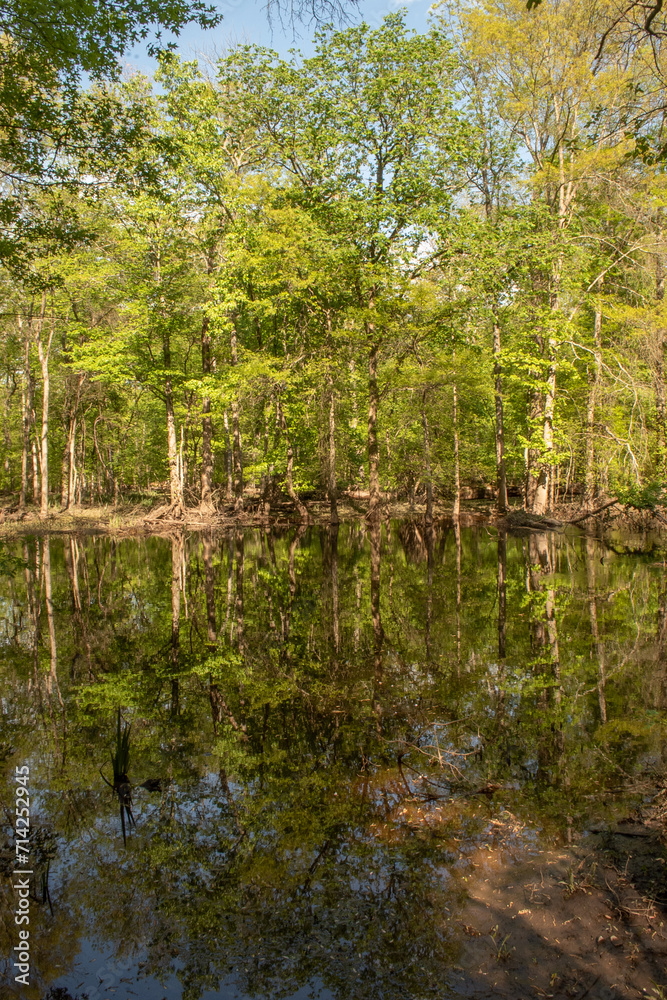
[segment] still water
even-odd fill
[[[392,522],[375,529],[363,525],[137,539],[40,537],[5,543],[0,551],[0,634],[2,805],[2,996],[124,998],[415,998],[445,995],[460,947],[459,914],[475,859],[492,844],[510,851],[544,842],[567,844],[595,824],[611,823],[636,802],[638,778],[667,766],[667,579],[662,555],[617,555],[592,537],[558,534],[506,535],[489,528],[425,530],[417,524]],[[29,765],[31,822],[30,987],[18,989],[7,957],[16,943],[13,832],[15,767]]]

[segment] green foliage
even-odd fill
[[[642,52],[609,44],[593,77],[586,50],[601,24],[572,0],[527,15],[524,2],[442,5],[427,33],[409,32],[401,12],[379,24],[317,31],[312,56],[283,59],[270,50],[241,44],[219,60],[211,77],[162,46],[156,80],[114,78],[117,56],[158,24],[170,31],[192,19],[205,26],[218,17],[199,3],[132,3],[70,5],[56,24],[41,5],[5,5],[5,43],[8,128],[0,131],[0,157],[11,172],[0,209],[4,312],[0,352],[4,408],[0,474],[4,490],[27,501],[40,490],[41,417],[52,458],[48,473],[51,503],[159,500],[169,482],[170,500],[196,506],[202,494],[202,455],[210,450],[215,502],[269,503],[298,495],[322,499],[330,487],[367,489],[371,451],[377,450],[380,486],[400,498],[450,503],[457,479],[466,491],[496,483],[502,407],[504,463],[513,494],[542,489],[541,505],[620,490],[631,506],[659,512],[666,460],[664,254],[665,179],[656,167],[627,158],[633,143],[626,126],[639,106],[649,115],[650,72]],[[85,91],[76,82],[84,69],[94,81]]]
[[[615,487],[614,491],[620,502],[639,511],[647,510],[654,511],[665,503],[665,487],[664,482],[656,481],[650,481],[640,486],[635,483]]]

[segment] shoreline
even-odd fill
[[[170,516],[171,508],[166,504],[156,504],[149,508],[140,504],[97,505],[73,506],[65,510],[54,507],[44,519],[36,507],[28,506],[21,514],[11,508],[0,508],[0,539],[27,535],[92,534],[126,537],[150,537],[182,531],[223,532],[240,528],[307,526],[331,526],[328,501],[312,501],[307,504],[308,517],[304,519],[290,503],[273,506],[267,515],[252,498],[245,509],[235,510],[231,504],[219,509],[204,511],[196,507],[185,508],[181,517]],[[530,514],[517,505],[501,518],[490,501],[469,501],[458,514],[460,527],[484,525],[512,533],[552,532],[575,528],[586,534],[594,532],[604,539],[615,532],[638,533],[664,539],[667,526],[667,511],[636,510],[608,502],[588,512],[578,504],[561,505],[555,512],[542,516]],[[424,528],[450,526],[454,523],[450,506],[434,504],[432,522],[426,522],[426,503],[411,504],[407,502],[383,502],[381,509],[381,521],[401,520],[424,524]],[[345,498],[338,505],[339,523],[367,520],[369,512],[363,503]],[[628,551],[643,551],[634,545]]]

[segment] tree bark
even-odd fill
[[[21,483],[19,505],[21,510],[25,507],[28,483],[28,453],[30,449],[30,430],[33,405],[32,380],[30,372],[30,340],[26,334],[24,345],[24,367],[22,389],[22,444],[21,467]],[[22,318],[18,316],[19,332],[23,332]]]
[[[602,313],[601,304],[598,300],[595,311],[594,332],[595,343],[594,354],[594,369],[589,371],[589,386],[587,406],[585,452],[585,471],[586,501],[590,502],[594,500],[597,494],[597,481],[595,465],[595,411],[597,400],[597,394],[601,373],[602,364],[601,335]]]
[[[551,339],[549,343],[550,360],[547,377],[547,386],[545,394],[542,436],[543,442],[543,456],[540,466],[540,472],[535,491],[531,512],[538,515],[544,515],[549,508],[550,486],[550,479],[553,474],[552,458],[553,454],[553,423],[556,385],[555,344]]]
[[[42,340],[42,332],[46,311],[46,291],[42,295],[41,310],[36,329],[36,337],[42,377],[42,417],[39,451],[41,486],[40,518],[48,517],[49,484],[48,445],[49,413],[50,380],[49,367],[49,358],[55,324],[52,319],[48,340],[45,346]]]
[[[36,440],[35,440],[34,433],[31,442],[32,477],[32,484],[33,504],[38,505],[40,501],[40,477],[38,453]],[[34,414],[32,423],[35,428]]]
[[[334,383],[330,371],[327,376],[328,416],[328,490],[330,506],[330,524],[339,524],[339,517],[337,507],[336,453]]]
[[[233,497],[233,469],[232,446],[230,437],[228,413],[225,408],[223,415],[225,433],[226,453],[226,500],[231,501]]]
[[[368,428],[367,439],[369,467],[369,505],[368,518],[374,519],[380,516],[381,503],[379,473],[379,452],[377,436],[377,422],[379,406],[379,396],[377,380],[377,365],[379,344],[375,341],[369,349],[368,374],[369,397]],[[371,339],[376,334],[373,324],[368,324],[367,328]]]
[[[68,420],[66,428],[66,438],[62,453],[61,472],[61,509],[65,511],[68,507],[69,481],[69,465],[70,461],[69,446],[70,431],[72,423]]]
[[[501,515],[507,511],[507,491],[504,449],[504,424],[502,370],[500,362],[501,346],[501,340],[500,327],[496,317],[494,317],[493,326],[493,338],[495,413],[495,434],[497,477],[497,492],[496,509]]]
[[[538,480],[535,470],[538,465],[538,450],[527,446],[526,453],[524,499],[524,509],[531,513],[534,509]],[[534,427],[542,413],[542,401],[537,390],[531,389],[529,393],[528,404],[528,429],[531,436]]]
[[[454,457],[454,502],[452,512],[452,517],[455,522],[458,522],[460,514],[460,500],[461,494],[460,471],[459,448],[458,415],[458,405],[456,381],[453,382],[453,435]]]
[[[667,476],[667,406],[664,367],[665,348],[667,341],[667,333],[664,327],[660,327],[657,332],[656,352],[654,372],[656,403],[656,417],[658,466],[662,473],[663,478]],[[664,301],[665,281],[662,256],[656,255],[656,299],[660,302]]]
[[[328,423],[328,449],[327,472],[327,488],[330,505],[330,524],[339,524],[339,518],[337,506],[336,448],[335,401],[335,389],[333,376],[330,368],[328,366],[326,380],[327,385]],[[330,359],[333,355],[331,309],[326,309],[327,346]]]
[[[427,525],[432,524],[433,518],[433,497],[431,457],[429,425],[426,410],[426,403],[427,391],[425,388],[422,393],[422,421],[424,445],[424,461],[426,480],[426,504],[425,521]]]
[[[75,501],[75,495],[77,474],[75,457],[76,447],[76,433],[78,421],[77,416],[82,385],[85,377],[82,373],[78,380],[75,398],[70,404],[67,425],[67,438],[63,453],[62,485],[61,506],[67,510]]]
[[[243,461],[242,444],[240,431],[238,402],[235,397],[231,402],[232,416],[232,434],[233,444],[232,453],[234,477],[233,487],[236,509],[242,509],[244,484],[243,479]],[[231,332],[231,365],[236,366],[238,361],[237,350],[237,341],[236,320],[233,321]]]
[[[165,380],[164,387],[167,427],[168,456],[170,487],[170,504],[173,515],[182,516],[184,507],[181,479],[179,472],[179,459],[174,406],[173,387],[171,375],[171,361],[170,338],[169,334],[166,330],[163,334],[163,362],[165,370]]]
[[[287,449],[286,488],[289,495],[296,507],[302,520],[308,521],[308,510],[298,496],[294,488],[293,481],[293,449],[286,421],[280,400],[278,403],[281,427],[286,439]]]
[[[213,470],[212,447],[213,430],[211,414],[211,401],[209,396],[205,393],[202,400],[202,456],[201,479],[201,506],[204,511],[208,512],[213,510],[212,487]],[[202,374],[204,379],[211,375],[213,370],[211,350],[210,322],[208,315],[204,314],[202,325],[201,343],[202,353]]]

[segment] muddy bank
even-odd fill
[[[0,508],[0,537],[11,537],[26,534],[107,534],[120,537],[170,533],[177,529],[217,531],[262,525],[330,524],[330,510],[327,500],[309,501],[306,506],[308,516],[306,522],[290,501],[272,506],[268,512],[262,504],[251,498],[241,510],[230,504],[206,510],[190,506],[175,514],[167,503],[88,506],[73,506],[66,510],[51,509],[47,518],[42,518],[37,508],[29,506],[20,512],[9,507]],[[541,517],[526,512],[518,506],[500,517],[490,501],[472,501],[464,503],[458,520],[463,527],[486,524],[511,532],[556,531],[575,528],[596,534],[608,547],[621,554],[650,552],[662,547],[667,526],[667,511],[637,511],[609,501],[590,511],[575,505],[560,506],[555,512]],[[426,504],[391,501],[382,504],[382,518],[426,522]],[[337,507],[340,521],[350,521],[368,516],[368,504],[365,496],[342,496]],[[432,511],[434,525],[452,523],[451,506],[434,503]]]
[[[114,505],[91,507],[73,507],[63,511],[52,509],[47,518],[42,518],[36,508],[27,508],[21,513],[5,510],[0,517],[0,537],[11,537],[26,534],[83,534],[90,533],[126,536],[168,533],[177,529],[223,531],[233,528],[267,525],[331,524],[328,502],[308,502],[306,521],[291,504],[271,507],[268,515],[260,505],[249,503],[242,509],[236,509],[231,505],[214,510],[203,511],[194,507],[186,508],[176,517],[166,503],[150,507],[142,505]],[[425,510],[423,506],[398,502],[382,505],[382,519],[405,519],[424,520]],[[352,498],[349,502],[338,502],[339,521],[352,521],[367,516],[367,503]],[[461,510],[460,521],[463,527],[479,523],[489,523],[493,520],[490,509]],[[451,512],[443,506],[434,509],[434,522],[439,523],[451,521]]]
[[[470,997],[503,996],[514,999],[544,997],[602,1000],[642,997],[659,998],[667,994],[667,851],[657,838],[635,829],[624,834],[611,832],[585,835],[577,845],[512,855],[497,849],[475,860],[476,871],[468,880],[469,898],[461,916],[460,926],[465,942],[450,984],[455,994]]]

